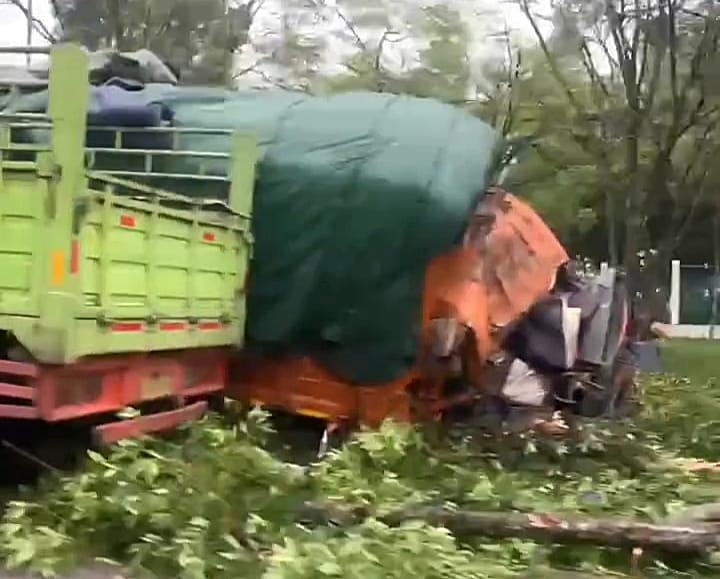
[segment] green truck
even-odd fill
[[[252,250],[251,219],[257,148],[253,135],[234,134],[232,153],[179,150],[174,144],[183,133],[224,131],[205,129],[158,127],[97,127],[108,134],[106,146],[93,148],[86,145],[89,90],[87,53],[76,45],[57,45],[50,50],[49,114],[8,114],[0,116],[0,419],[53,422],[92,418],[101,441],[110,442],[138,434],[166,429],[204,414],[209,399],[220,394],[225,384],[231,352],[242,342],[245,323],[245,279]],[[165,157],[191,157],[195,163],[225,158],[230,174],[161,174],[156,167]],[[192,198],[172,192],[172,180],[229,187],[225,201],[197,196]],[[125,136],[130,132],[143,138],[165,137],[173,144],[164,149],[127,148]],[[117,413],[128,405],[149,410],[133,419],[116,420]],[[115,159],[114,170],[94,171],[94,159]],[[163,188],[148,185],[156,176],[163,176]]]

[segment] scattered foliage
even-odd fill
[[[0,526],[0,553],[10,568],[25,567],[46,575],[101,560],[127,567],[130,577],[153,576],[186,579],[252,577],[271,579],[331,577],[513,578],[554,576],[560,569],[621,574],[629,569],[630,554],[609,549],[543,545],[518,540],[458,542],[447,530],[414,521],[392,529],[378,520],[390,511],[422,504],[451,504],[488,510],[615,515],[659,522],[688,505],[710,502],[717,496],[720,480],[716,473],[685,468],[681,457],[717,459],[714,421],[720,410],[720,397],[713,386],[660,376],[645,380],[643,412],[631,423],[585,425],[576,441],[552,441],[523,435],[494,444],[471,437],[459,442],[431,442],[415,428],[388,423],[377,431],[363,431],[322,461],[305,468],[282,461],[265,449],[273,435],[263,412],[253,411],[238,421],[210,417],[170,438],[120,442],[105,455],[90,451],[86,465],[78,474],[48,478],[38,491],[10,504]],[[642,562],[646,577],[718,576],[709,562],[659,560],[648,554]],[[369,516],[363,523],[350,527],[326,521],[309,523],[302,515],[308,502],[339,507],[361,507]]]

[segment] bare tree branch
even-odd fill
[[[720,23],[713,12],[691,14],[702,20],[702,33],[696,27],[688,36],[680,26],[685,22],[677,17],[686,8],[683,0],[605,0],[603,16],[581,35],[578,43],[579,61],[590,82],[592,105],[584,102],[562,69],[560,59],[552,53],[538,26],[538,17],[530,11],[531,0],[517,0],[528,20],[558,88],[565,94],[574,118],[591,130],[570,130],[571,138],[597,160],[601,171],[608,168],[613,146],[605,141],[616,115],[588,115],[594,107],[601,113],[614,111],[611,105],[620,95],[625,102],[622,173],[627,180],[624,190],[626,227],[625,234],[625,263],[630,268],[633,255],[644,244],[652,242],[654,247],[670,247],[679,242],[692,224],[711,190],[710,181],[717,182],[718,172],[703,170],[720,152],[716,137],[720,131],[720,105],[716,106],[704,77],[709,59],[719,53]],[[596,43],[610,67],[609,73],[600,72],[594,59]],[[678,143],[688,143],[695,139],[694,147],[680,157]],[[594,119],[599,121],[599,133],[592,130]],[[646,200],[654,203],[650,208],[645,205]],[[610,182],[606,175],[600,182]]]
[[[649,41],[649,37],[646,33],[642,38],[642,47],[640,53],[640,70],[638,75],[638,79],[637,83],[642,94],[642,88],[644,85],[648,69],[649,49],[650,42]],[[639,22],[637,25],[639,26]]]
[[[593,36],[595,41],[602,50],[610,65],[610,74],[614,75],[614,70],[619,69],[619,63],[616,57],[610,52],[607,42],[606,34],[603,34],[601,27],[598,24],[593,27],[594,32]],[[612,75],[611,78],[615,78]]]
[[[667,251],[672,251],[678,246],[690,228],[702,204],[707,198],[707,194],[709,190],[708,184],[710,171],[705,170],[697,186],[697,192],[694,196],[689,210],[688,210],[684,219],[675,219],[676,223],[680,221],[680,225],[675,227],[675,234],[669,237],[664,249]],[[720,151],[720,147],[715,147],[714,152],[716,155]]]
[[[662,69],[662,59],[659,54],[655,53],[654,56],[652,70],[647,90],[645,91],[644,108],[648,111],[652,111],[653,109],[661,77]],[[644,60],[648,60],[648,55],[644,51]],[[643,84],[639,84],[641,91]],[[644,75],[642,75],[641,80],[644,80]],[[647,70],[647,65],[644,66]],[[647,42],[649,45],[649,40]]]
[[[674,0],[664,0],[667,20],[667,28],[669,52],[670,64],[670,80],[673,114],[677,117],[680,112],[678,108],[680,105],[678,82],[677,63],[677,41],[675,17],[674,4]]]
[[[507,109],[503,121],[501,135],[506,136],[510,133],[514,119],[513,120],[514,112],[513,100],[515,97],[515,89],[516,83],[514,82],[518,75],[519,71],[514,70],[513,61],[513,56],[509,29],[506,22],[505,31],[505,38],[508,73],[507,78],[508,88]]]
[[[702,77],[702,66],[709,55],[717,53],[718,45],[718,26],[714,19],[706,17],[704,20],[704,25],[702,35],[692,55],[690,63],[690,69],[683,85],[680,89],[679,102],[678,106],[680,113],[685,106],[693,88],[699,85],[704,90],[704,85]],[[704,93],[701,97],[700,108],[704,105]],[[677,42],[677,36],[673,37]]]
[[[402,38],[394,39],[389,38],[394,35],[399,35],[399,33],[392,30],[386,29],[381,36],[377,46],[376,51],[373,68],[377,72],[381,71],[382,58],[384,46],[386,42],[393,43],[398,42],[402,40]]]
[[[662,163],[668,163],[674,149],[681,138],[694,126],[699,122],[707,103],[705,92],[706,87],[702,77],[702,65],[709,54],[716,54],[718,45],[718,31],[716,26],[711,27],[710,23],[706,20],[702,36],[691,58],[690,70],[681,88],[677,86],[677,72],[670,74],[675,76],[675,80],[671,78],[673,113],[670,127],[661,144],[656,159],[656,166]],[[688,107],[691,93],[695,87],[699,89],[699,94],[694,104],[690,109],[684,122],[685,111]],[[678,38],[674,31],[673,24],[673,33],[670,37],[669,52],[676,55]],[[706,45],[710,42],[710,46]]]
[[[178,5],[173,5],[162,24],[156,28],[152,36],[146,33],[145,43],[145,47],[148,48],[158,39],[159,39],[169,31],[172,25],[173,20],[178,10]],[[146,18],[147,30],[153,25],[152,3],[147,4]]]
[[[360,49],[364,51],[368,50],[367,43],[362,38],[351,20],[347,16],[337,4],[333,6],[333,10],[338,17],[343,23],[352,36],[355,42]],[[323,0],[308,0],[309,5],[315,8],[325,8],[327,7]]]
[[[61,29],[61,31],[63,27],[63,23],[62,19],[63,15],[59,5],[58,0],[50,0],[50,6],[55,17],[56,18]]]
[[[702,135],[694,139],[694,144],[693,149],[690,155],[690,160],[686,166],[678,186],[678,191],[686,191],[690,183],[690,176],[702,161],[711,159],[710,152],[715,153],[719,146],[712,141],[711,136],[720,124],[720,117],[717,117],[710,122],[708,122],[703,131]]]
[[[586,112],[575,96],[567,80],[561,71],[559,66],[551,52],[544,37],[537,24],[535,17],[530,8],[528,0],[520,0],[520,5],[530,24],[534,32],[543,53],[544,54],[554,76],[560,85],[568,100],[577,115],[582,118],[586,118]]]
[[[232,80],[235,80],[252,72],[257,72],[259,67],[262,63],[264,59],[259,59],[251,65],[243,68],[236,72],[232,76]]]
[[[338,6],[335,8],[336,12],[338,16],[343,22],[353,36],[356,42],[361,49],[367,50],[367,45],[362,39],[354,25]]]
[[[627,16],[622,10],[625,4],[621,1],[621,11],[618,12],[613,1],[608,1],[606,9],[611,33],[617,54],[624,85],[627,103],[635,115],[640,114],[640,104],[637,84],[638,80],[636,55],[634,51],[637,48],[630,45],[625,35],[624,23]]]
[[[9,3],[19,9],[28,21],[29,19],[35,31],[43,37],[43,39],[52,44],[56,43],[58,39],[55,37],[42,21],[30,14],[29,10],[22,2],[22,0],[8,0]]]
[[[608,98],[610,97],[610,92],[601,75],[599,74],[586,40],[583,38],[580,45],[582,61],[593,87],[599,87],[604,96]]]
[[[634,7],[635,5],[635,11],[633,33],[630,49],[632,61],[636,63],[635,68],[636,77],[635,81],[636,85],[638,82],[637,57],[640,44],[641,34],[641,28],[640,23],[641,19],[640,12],[641,14],[640,0],[635,0]]]
[[[294,91],[302,90],[304,92],[308,92],[306,87],[293,86],[273,78],[260,68],[257,68],[252,71],[257,73],[265,82],[283,90]]]
[[[259,12],[263,7],[265,3],[265,0],[252,0],[247,4],[248,9],[248,13],[252,22]]]
[[[587,152],[594,157],[601,163],[608,164],[608,160],[602,144],[595,133],[595,128],[588,124],[587,120],[590,116],[575,95],[550,49],[538,25],[530,7],[528,0],[519,0],[521,9],[527,18],[531,26],[552,73],[566,97],[576,116],[577,120],[584,124],[589,129],[587,138],[582,138],[575,133],[571,133],[572,138]]]

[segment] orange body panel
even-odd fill
[[[443,364],[454,354],[461,355],[469,380],[476,389],[482,389],[482,369],[487,359],[496,349],[495,331],[519,317],[552,288],[558,267],[568,261],[567,254],[552,232],[528,205],[504,191],[495,190],[486,194],[469,226],[463,244],[433,260],[428,266],[424,282],[423,305],[421,313],[422,341],[416,366],[404,376],[388,383],[359,386],[343,381],[307,357],[270,358],[242,352],[234,363],[228,394],[243,401],[293,413],[321,418],[333,423],[346,422],[377,426],[387,417],[402,421],[436,418],[442,406],[443,384],[449,373]],[[438,348],[444,363],[435,364]],[[460,342],[471,347],[460,347]]]
[[[411,420],[410,400],[405,389],[416,378],[412,372],[395,381],[375,386],[358,386],[343,381],[326,370],[309,357],[289,357],[274,359],[241,352],[235,363],[235,369],[232,375],[228,395],[254,405],[261,405],[301,415],[314,417],[333,422],[360,421],[376,427],[387,417],[401,421]]]

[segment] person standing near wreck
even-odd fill
[[[613,394],[607,409],[611,415],[617,417],[631,413],[637,385],[636,380],[638,371],[661,372],[661,362],[660,349],[658,341],[671,338],[666,322],[669,317],[667,304],[660,306],[664,311],[660,311],[646,300],[638,297],[630,306],[629,316],[624,339],[616,358],[612,374]]]
[[[658,341],[671,338],[667,321],[669,317],[669,307],[664,303],[659,305],[640,298],[631,303],[630,316],[627,327],[626,336],[628,347],[635,359],[634,362],[637,369],[648,371],[660,371],[660,351]]]
[[[629,321],[626,334],[628,339],[641,342],[655,340],[658,338],[664,339],[671,338],[667,326],[667,321],[670,317],[668,304],[662,304],[659,308],[650,303],[642,298],[638,298],[631,304]],[[660,307],[663,311],[657,312]]]

